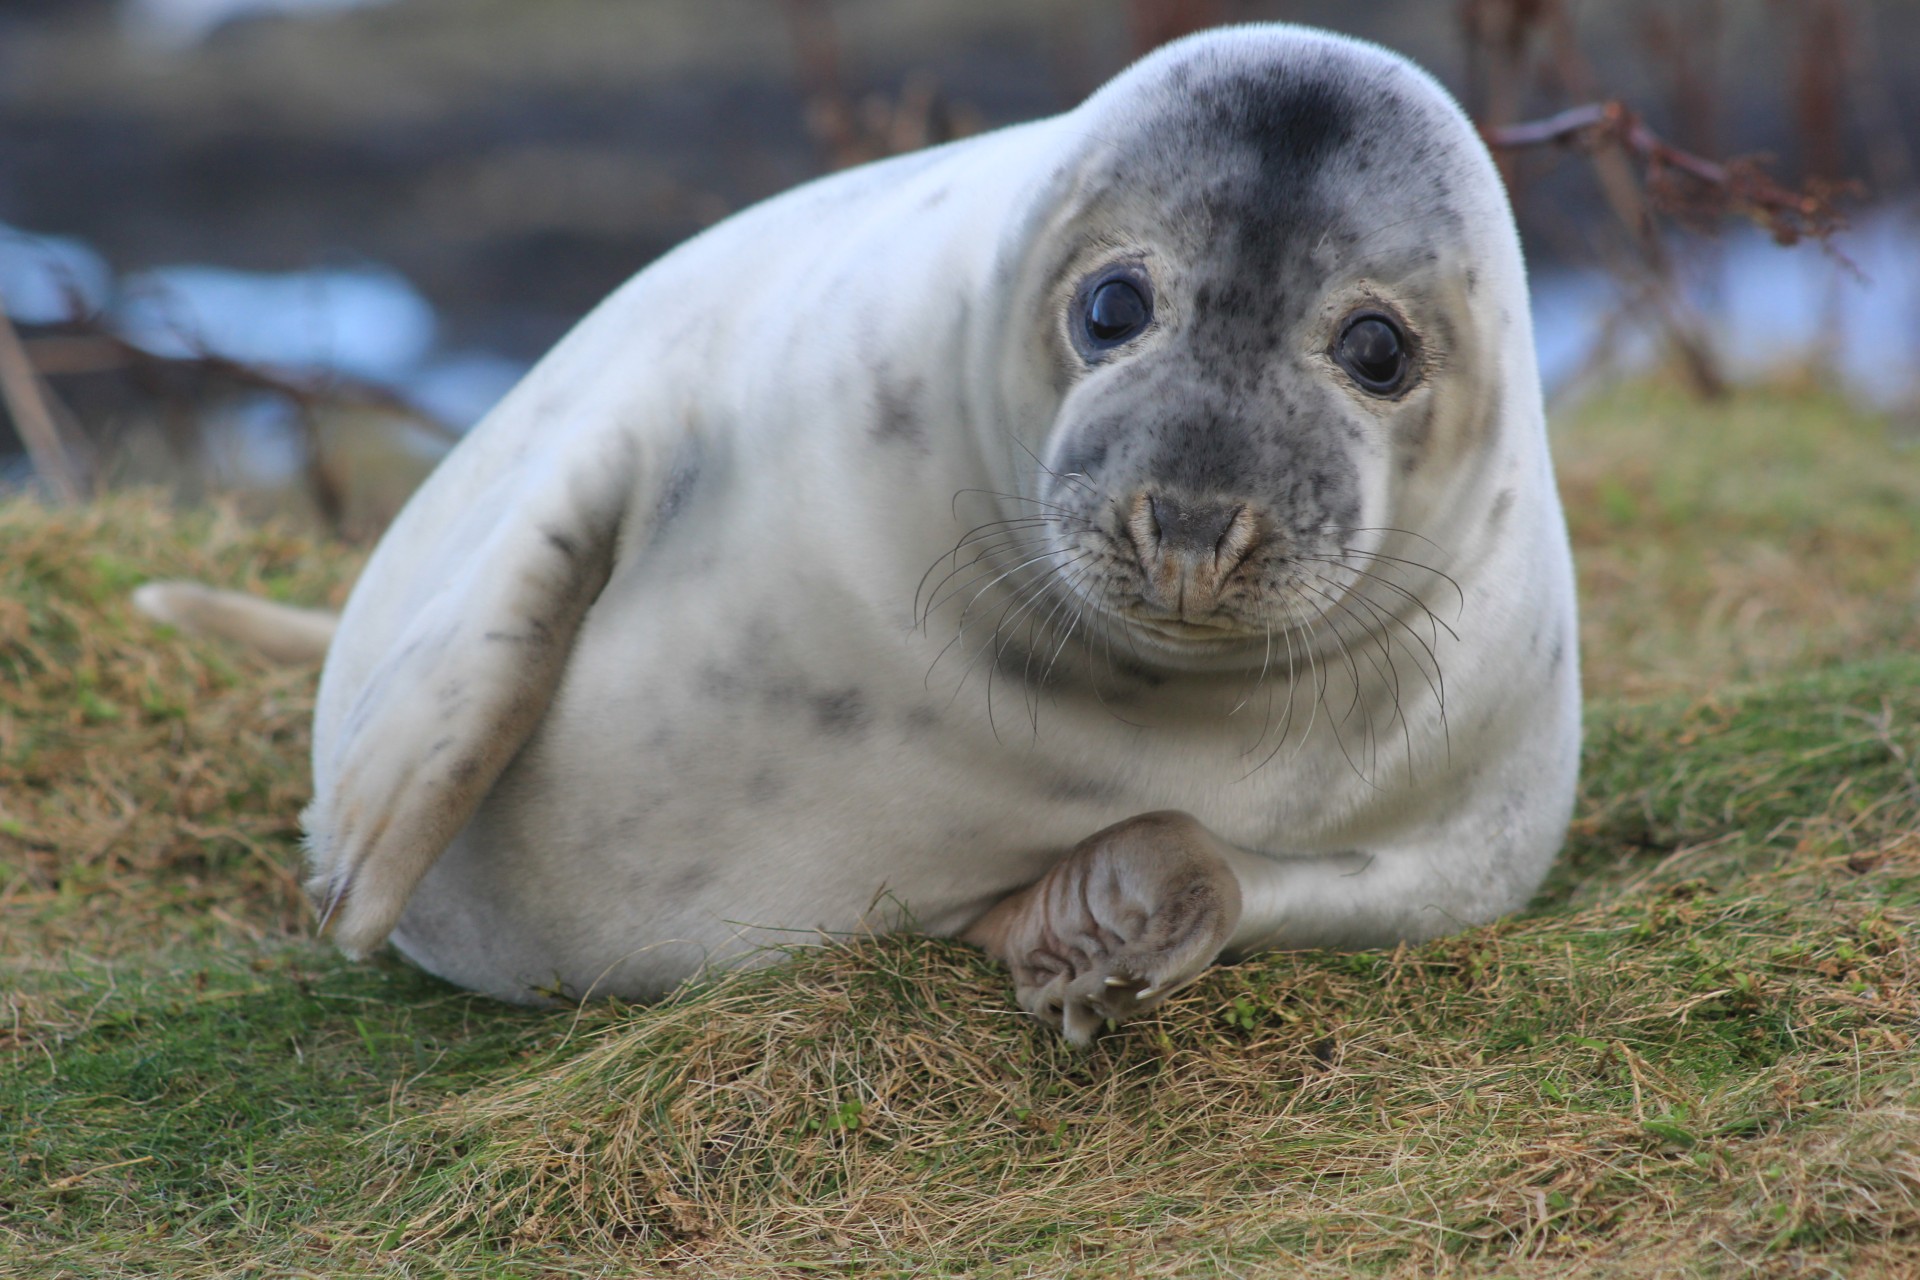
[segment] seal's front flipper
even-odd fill
[[[610,576],[619,529],[631,495],[631,452],[610,441],[515,476],[508,493],[487,495],[498,515],[461,545],[443,545],[433,559],[439,579],[414,588],[432,592],[367,675],[323,753],[315,752],[315,800],[304,816],[312,873],[307,884],[338,944],[350,954],[363,954],[388,937],[419,880],[474,813],[546,710],[566,664],[578,625]],[[377,556],[368,577],[383,570]]]
[[[1105,829],[1082,842],[1038,882],[1000,902],[961,937],[1008,963],[1022,1008],[1059,1029],[1073,1044],[1085,1046],[1104,1020],[1123,1021],[1152,1008],[1207,969],[1234,933],[1242,912],[1240,884],[1216,837],[1188,814],[1166,811],[1141,815]]]

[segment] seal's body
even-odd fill
[[[1519,248],[1499,180],[1467,121],[1426,75],[1374,47],[1292,28],[1240,28],[1170,45],[1069,114],[826,178],[729,219],[652,265],[585,320],[436,471],[385,536],[349,602],[324,668],[314,736],[313,887],[343,946],[359,952],[387,938],[428,971],[509,1000],[662,993],[706,963],[883,921],[972,936],[1010,958],[1027,1004],[1083,1035],[1089,1017],[1143,1006],[1227,948],[1390,945],[1485,921],[1525,903],[1563,840],[1579,754],[1574,612],[1566,537],[1548,460]]]

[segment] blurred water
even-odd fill
[[[14,321],[31,324],[54,323],[73,315],[97,312],[107,304],[113,285],[111,269],[102,257],[80,241],[64,237],[37,235],[0,224],[0,300]]]
[[[1920,221],[1910,209],[1881,209],[1859,218],[1854,226],[1836,238],[1832,253],[1810,243],[1783,249],[1757,228],[1741,228],[1710,242],[1688,241],[1675,246],[1684,296],[1706,318],[1713,347],[1727,374],[1737,381],[1756,381],[1809,360],[1828,368],[1851,395],[1877,408],[1892,408],[1920,397]],[[1655,362],[1661,348],[1654,328],[1624,315],[1622,285],[1602,271],[1580,270],[1537,273],[1531,287],[1536,340],[1543,381],[1550,395],[1564,390],[1592,364],[1610,319],[1617,324],[1604,373],[1640,369]]]
[[[434,307],[401,276],[381,268],[322,269],[280,274],[251,273],[210,266],[175,266],[128,276],[112,313],[117,328],[128,340],[158,355],[183,359],[203,352],[279,369],[338,372],[369,381],[392,383],[404,379],[433,350],[436,322]]]
[[[156,46],[177,49],[192,47],[230,20],[259,15],[308,13],[343,10],[388,2],[384,0],[122,0],[121,13],[124,24],[134,36]]]

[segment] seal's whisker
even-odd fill
[[[972,487],[956,490],[954,497],[956,503],[960,496],[968,494],[987,496],[1008,501],[1028,504],[1044,508],[1055,513],[1065,520],[1092,527],[1080,513],[1072,508],[1038,498],[983,488]]]
[[[1361,676],[1344,635],[1324,609],[1308,599],[1307,604],[1312,608],[1334,637],[1338,651],[1350,670],[1353,682],[1353,694],[1348,706],[1338,722],[1342,724],[1349,722],[1360,708],[1363,694]],[[1330,706],[1327,711],[1332,714]]]
[[[1324,706],[1328,682],[1325,667],[1316,658],[1317,644],[1309,643],[1303,635],[1302,650],[1308,665],[1309,717],[1290,760],[1297,759],[1300,752],[1311,739],[1312,732],[1318,721],[1319,710]],[[1290,629],[1287,633],[1289,640],[1289,694],[1288,709],[1283,730],[1273,749],[1242,776],[1241,781],[1253,776],[1274,759],[1285,746],[1293,719],[1296,700],[1293,690],[1297,687],[1293,673],[1293,660]],[[1297,589],[1285,583],[1282,588],[1298,596]],[[1312,630],[1310,619],[1306,625]],[[1336,743],[1340,739],[1335,731]]]
[[[1086,558],[1090,553],[1081,553],[1053,567],[1050,574],[1044,574],[1029,586],[1022,586],[1021,591],[1025,596],[1025,602],[1021,604],[1018,612],[1012,615],[1016,626],[1021,617],[1030,615],[1035,606],[1047,598],[1047,588],[1050,578],[1057,579],[1061,570]],[[1014,608],[1014,601],[1010,601],[1007,609],[1003,610],[1001,617],[990,640],[999,640],[1008,620],[1009,611]],[[1003,643],[995,652],[996,661],[1005,648]],[[1014,599],[1018,601],[1021,596],[1017,594]]]
[[[1071,608],[1072,616],[1048,660],[1047,666],[1042,672],[1040,681],[1043,687],[1050,682],[1054,668],[1067,645],[1084,620],[1084,609],[1078,604],[1077,584],[1092,570],[1088,566],[1066,582],[1066,589],[1061,600]]]
[[[1265,645],[1262,665],[1259,672],[1239,701],[1226,713],[1230,718],[1246,707],[1254,694],[1264,682],[1271,657],[1272,645],[1271,627],[1269,623],[1265,628]]]
[[[1093,496],[1098,496],[1098,491],[1086,478],[1078,473],[1059,473],[1047,466],[1018,436],[1009,429],[1007,433],[1009,437],[1033,462],[1040,471],[1064,483],[1074,483]]]
[[[1016,564],[1012,570],[1008,570],[980,589],[962,612],[960,619],[954,628],[954,633],[937,654],[933,654],[933,664],[927,668],[927,681],[933,680],[933,671],[956,645],[962,645],[966,639],[966,622],[968,614],[972,614],[973,606],[979,599],[979,595],[990,589],[997,583],[1030,566],[1039,560],[1044,560],[1044,554],[1022,564]],[[972,677],[973,669],[979,662],[979,652],[975,652],[963,668],[960,668],[960,681],[954,685],[954,690],[947,701],[949,707],[960,698],[960,693],[966,689],[966,681]],[[987,693],[987,722],[993,723],[993,691],[990,684]],[[1021,584],[1016,590],[1016,600],[1026,586]],[[987,643],[993,643],[993,638],[990,634]],[[995,731],[995,737],[998,737],[998,731]]]
[[[1321,531],[1333,530],[1349,534],[1360,533],[1390,533],[1412,538],[1425,543],[1448,558],[1454,557],[1454,550],[1421,533],[1396,526],[1354,526],[1338,524],[1327,524],[1319,527]]]
[[[1340,550],[1347,553],[1366,556],[1375,561],[1384,561],[1429,573],[1447,582],[1455,591],[1458,601],[1457,622],[1463,617],[1466,603],[1463,589],[1453,577],[1440,569],[1422,562],[1388,555],[1367,549],[1342,546]]]
[[[1062,567],[1078,562],[1086,552],[1041,571],[1029,582],[1016,582],[993,630],[968,661],[953,696],[956,700],[982,656],[998,642],[1004,647],[1002,635],[1010,613],[1018,607],[1023,613],[1045,596],[1045,588]],[[954,637],[935,659],[936,665],[953,646],[964,638],[967,620],[981,595],[1012,575],[1059,554],[1049,549],[1000,574],[975,594],[961,614]],[[990,726],[998,742],[999,738],[992,703],[994,674],[999,650],[996,649],[996,661],[988,666],[987,709]]]
[[[1447,760],[1451,760],[1450,724],[1446,699],[1444,679],[1437,657],[1428,649],[1428,657],[1433,663],[1433,673],[1429,674],[1417,655],[1413,655],[1416,667],[1422,674],[1434,696],[1442,735],[1444,753]],[[1425,646],[1424,640],[1403,620],[1389,612],[1384,617],[1396,622],[1417,642]],[[1382,611],[1362,592],[1355,592],[1350,596],[1378,615]]]
[[[1341,655],[1347,665],[1354,684],[1353,696],[1344,714],[1337,721],[1328,705],[1329,728],[1342,755],[1362,783],[1376,790],[1380,789],[1375,781],[1355,762],[1342,734],[1342,729],[1363,706],[1363,687],[1358,665],[1353,658],[1348,641],[1333,618],[1309,600],[1308,604],[1335,637]],[[1377,742],[1373,733],[1371,713],[1362,717],[1362,723],[1367,731],[1366,745],[1377,763]],[[1331,685],[1331,671],[1320,689],[1323,701]]]
[[[1332,689],[1332,664],[1321,664],[1321,706],[1327,707],[1327,728],[1332,734],[1332,740],[1356,778],[1379,791],[1372,778],[1354,762],[1354,756],[1339,728],[1352,721],[1363,705],[1363,692],[1358,664],[1354,660],[1354,654],[1346,642],[1346,635],[1327,611],[1311,601],[1305,602],[1328,628],[1354,682],[1354,695],[1346,705],[1346,711],[1337,721],[1326,699]],[[1367,745],[1373,744],[1373,716],[1367,714],[1361,721],[1367,728]]]
[[[914,616],[919,616],[919,602],[927,581],[943,562],[952,561],[956,564],[959,552],[977,541],[989,539],[998,533],[1025,532],[1049,527],[1057,522],[1051,516],[1029,516],[988,522],[969,529],[953,547],[937,556],[917,584],[914,599]]]
[[[957,631],[964,634],[975,607],[983,596],[1015,574],[1025,571],[1059,553],[1048,549],[992,576],[990,580],[976,590],[960,613],[956,626]],[[1017,594],[1025,588],[1025,584],[1016,582],[1012,590]],[[986,572],[992,574],[994,570],[990,569]],[[964,586],[958,590],[965,590]]]
[[[1083,567],[1070,575],[1060,574],[1061,589],[1053,607],[1037,628],[1030,626],[1028,651],[1022,673],[1022,681],[1029,691],[1029,707],[1034,736],[1038,738],[1040,701],[1061,648],[1071,636],[1078,623],[1079,612],[1075,604],[1074,586],[1087,570]],[[1074,620],[1070,622],[1041,675],[1039,682],[1035,683],[1032,676],[1032,660],[1040,646],[1042,634],[1051,634],[1062,609],[1074,609]]]
[[[929,619],[939,608],[978,583],[998,573],[1002,576],[1043,559],[1054,552],[1049,548],[1015,566],[1013,570],[1001,571],[995,557],[1003,553],[1022,555],[1033,546],[1017,533],[1007,535],[1004,541],[986,544],[979,549],[973,558],[944,577],[929,596],[924,616]],[[982,564],[986,565],[980,573],[966,580],[943,595],[938,594],[948,581]],[[975,597],[960,614],[962,626],[978,596],[977,592]],[[981,592],[990,589],[994,582],[988,582]]]
[[[1301,555],[1296,557],[1301,562],[1320,563],[1340,567],[1346,571],[1380,583],[1404,598],[1427,617],[1433,629],[1432,642],[1437,646],[1439,642],[1438,630],[1444,629],[1456,643],[1461,639],[1459,632],[1440,618],[1415,594],[1383,575],[1348,564],[1343,557]]]
[[[1439,663],[1434,647],[1403,618],[1392,611],[1383,608],[1366,595],[1357,582],[1343,582],[1327,574],[1309,570],[1310,576],[1323,583],[1340,599],[1362,599],[1378,621],[1384,624],[1389,621],[1398,625],[1416,642],[1438,670]],[[1303,556],[1298,558],[1302,564],[1318,564],[1364,576],[1369,579],[1397,589],[1397,585],[1377,575],[1367,574],[1339,560],[1323,557]],[[1421,668],[1424,675],[1426,670],[1423,664]],[[1438,640],[1436,631],[1434,643]]]
[[[1356,600],[1369,610],[1384,626],[1389,623],[1396,624],[1422,649],[1433,670],[1429,672],[1426,664],[1419,661],[1419,654],[1413,654],[1416,667],[1422,674],[1435,698],[1437,706],[1444,716],[1446,706],[1444,676],[1437,655],[1424,638],[1402,618],[1388,610],[1384,610],[1362,591],[1354,590],[1347,593],[1347,598]],[[1337,586],[1331,579],[1315,574],[1321,581]]]
[[[1003,635],[1011,613],[1016,624],[1021,616],[1029,614],[1036,604],[1046,598],[1049,581],[1059,573],[1057,565],[1050,572],[1041,574],[1031,583],[1021,585],[1009,599],[987,640],[969,663],[969,670],[991,649],[992,656],[988,663],[986,699],[989,725],[996,741],[1000,740],[993,708],[993,689],[995,676],[1000,670],[1006,642]],[[1029,693],[1023,676],[1023,698]],[[1033,710],[1037,734],[1037,706]]]
[[[1331,724],[1337,741],[1345,747],[1339,731],[1359,716],[1363,731],[1362,754],[1377,771],[1378,749],[1372,709],[1366,699],[1364,681],[1350,643],[1334,616],[1320,608],[1320,616],[1336,639],[1353,681],[1353,695],[1343,716]],[[1381,675],[1371,656],[1363,648],[1361,656],[1375,667],[1376,675]]]
[[[1389,690],[1393,701],[1393,711],[1384,728],[1390,731],[1396,721],[1400,724],[1405,745],[1409,785],[1417,785],[1411,738],[1411,728],[1404,709],[1399,674],[1388,643],[1390,632],[1377,631],[1339,599],[1317,588],[1307,587],[1312,591],[1324,597],[1361,627],[1362,632],[1373,640],[1388,665],[1384,672],[1363,645],[1361,652]],[[1370,711],[1367,723],[1372,723]]]

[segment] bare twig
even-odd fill
[[[0,299],[0,392],[36,471],[60,503],[78,503],[86,494],[75,465],[63,443],[59,427],[45,390],[31,363],[5,307],[4,299]]]
[[[262,391],[283,397],[305,410],[323,402],[395,414],[449,443],[459,438],[459,432],[385,386],[331,373],[320,379],[298,379],[205,351],[182,357],[161,356],[136,345],[106,329],[88,326],[84,331],[34,338],[23,345],[28,358],[40,374],[54,377],[125,369],[137,372],[176,371],[222,380],[246,389]]]
[[[1718,163],[1669,144],[1647,128],[1636,113],[1616,99],[1572,107],[1544,119],[1484,130],[1488,145],[1500,151],[1547,145],[1617,146],[1645,164],[1649,190],[1662,212],[1694,218],[1710,212],[1744,215],[1767,229],[1777,242],[1786,246],[1808,237],[1824,243],[1846,224],[1836,202],[1853,191],[1852,185],[1812,181],[1804,191],[1795,191],[1776,182],[1750,157]],[[1676,177],[1694,185],[1691,194],[1675,184]]]

